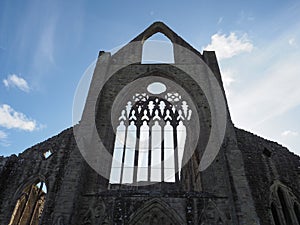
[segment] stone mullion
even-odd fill
[[[28,225],[32,224],[32,220],[34,216],[34,214],[36,210],[37,203],[40,198],[42,189],[44,184],[45,183],[41,182],[40,187],[38,191],[37,195],[35,199],[33,207],[31,211],[30,217],[29,217],[30,219],[27,224]]]
[[[293,203],[291,200],[290,196],[288,191],[283,189],[282,192],[283,190],[283,196],[287,209],[287,213],[290,218],[291,222],[296,225],[298,224],[296,215],[294,214]]]
[[[278,193],[279,192],[276,192],[276,196],[278,201],[278,204],[276,204],[277,211],[280,222],[280,224],[285,225],[287,225],[286,222],[285,216],[283,211],[283,207],[279,198]]]
[[[175,172],[174,170],[175,174],[175,182],[178,183],[179,181],[179,173],[178,175],[179,170],[178,153],[178,148],[177,131],[177,126],[173,126],[173,140],[174,148],[174,152]]]
[[[24,208],[23,206],[21,213],[20,214],[20,216],[18,220],[17,225],[19,225],[22,220],[24,212],[30,199],[31,192],[32,192],[33,187],[31,184],[30,190],[27,192],[26,201],[24,204]]]
[[[164,125],[166,124],[162,125],[161,126],[161,181],[164,182]]]
[[[128,125],[129,124],[125,123],[125,135],[123,148],[122,157],[121,171],[120,178],[120,184],[122,184],[123,174],[124,169],[124,165],[126,150],[127,137],[128,133]]]
[[[17,218],[13,217],[12,221],[18,220],[16,221],[17,223],[15,224],[19,224],[20,220],[22,216],[28,200],[28,193],[23,193],[19,199],[18,198],[13,214],[13,216],[19,215],[18,216]],[[22,198],[23,194],[25,196],[23,201],[22,202]],[[17,212],[19,211],[21,210],[21,212]],[[19,208],[23,207],[22,208],[22,209]]]
[[[137,126],[136,133],[136,140],[135,149],[134,166],[133,183],[136,183],[137,181],[137,176],[138,164],[139,150],[140,134],[140,126],[141,128],[140,124],[135,125]]]
[[[151,164],[152,148],[152,125],[150,124],[150,120],[148,125],[149,127],[149,131],[148,146],[149,146],[148,149],[148,179],[147,179],[149,183],[151,180]]]

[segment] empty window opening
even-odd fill
[[[110,184],[131,184],[141,182],[168,182],[173,183],[179,180],[187,132],[185,123],[191,119],[192,112],[186,101],[182,100],[180,94],[171,92],[173,93],[165,93],[159,96],[151,95],[150,97],[148,93],[138,93],[133,96],[132,101],[128,101],[126,105],[120,114],[119,120],[119,124],[116,130],[116,134],[114,148],[110,177]]]
[[[282,208],[283,213],[286,221],[288,225],[289,224],[292,224],[292,220],[291,220],[289,211],[288,207],[288,203],[287,205],[284,194],[282,190],[280,189],[282,188],[278,188],[277,192]]]
[[[166,36],[161,33],[156,33],[145,41],[143,44],[142,57],[142,64],[166,63],[170,64],[175,62],[174,61],[174,57],[173,44]]]
[[[14,224],[23,225],[38,225],[44,208],[46,194],[47,192],[46,186],[44,182],[38,182],[38,183],[31,185],[24,189],[15,206],[9,225],[16,225]]]
[[[43,153],[44,158],[47,159],[52,155],[52,151],[51,150],[47,150],[47,151]]]
[[[274,204],[273,202],[271,205],[271,211],[275,225],[280,225],[280,220],[279,219],[277,210],[275,205]]]
[[[270,157],[271,157],[272,152],[268,149],[266,148],[264,148],[263,153],[265,156]]]

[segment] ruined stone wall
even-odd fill
[[[39,181],[44,181],[47,187],[47,191],[45,208],[43,213],[42,224],[52,224],[57,217],[66,215],[66,219],[71,217],[74,206],[73,201],[76,197],[80,177],[81,165],[83,161],[79,151],[74,151],[76,144],[73,135],[72,129],[67,129],[60,134],[28,149],[18,156],[14,155],[1,159],[0,176],[0,224],[8,224],[16,203],[22,192],[25,188]],[[43,154],[51,149],[52,154],[46,159]]]
[[[256,211],[259,217],[261,224],[272,224],[270,207],[271,199],[271,192],[270,187],[275,181],[279,181],[291,189],[295,196],[300,200],[300,157],[294,154],[284,147],[274,142],[266,140],[258,136],[246,131],[240,129],[236,129],[236,134],[238,142],[238,145],[242,153],[245,166],[245,170],[248,181],[255,204]]]
[[[241,203],[233,196],[237,194],[232,188],[231,173],[224,173],[226,164],[223,159],[227,144],[226,140],[222,150],[210,168],[203,174],[201,179],[203,192],[195,192],[189,191],[185,192],[175,191],[170,187],[160,188],[148,188],[148,190],[139,190],[135,188],[127,190],[114,189],[103,191],[103,179],[84,162],[73,138],[72,129],[68,129],[60,134],[27,150],[18,156],[1,157],[0,166],[0,218],[1,224],[8,224],[20,192],[28,185],[37,180],[45,180],[47,187],[46,203],[41,222],[48,225],[63,223],[68,224],[109,224],[113,222],[117,224],[126,223],[138,224],[138,220],[150,221],[149,217],[143,217],[140,213],[147,209],[157,220],[164,220],[172,215],[172,211],[176,212],[178,216],[175,221],[188,224],[195,224],[205,217],[208,221],[219,217],[233,224],[239,224],[233,219],[229,204],[238,214],[239,210],[237,206]],[[270,187],[275,180],[279,180],[291,189],[299,200],[300,192],[299,175],[300,161],[299,157],[290,152],[286,148],[245,131],[235,128],[238,146],[242,152],[247,180],[249,184],[260,224],[271,224],[270,201]],[[43,156],[43,152],[50,150],[54,152],[47,160]],[[160,214],[156,209],[162,209],[167,214]],[[213,195],[208,193],[220,194]]]

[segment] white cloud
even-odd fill
[[[292,137],[290,136],[294,137],[299,135],[298,132],[296,132],[289,130],[287,130],[283,132],[282,131],[281,136],[288,137]]]
[[[10,74],[12,75],[8,75],[7,79],[4,79],[3,82],[4,84],[7,88],[12,87],[16,87],[25,92],[29,92],[30,89],[27,82],[24,78],[20,77],[15,74]]]
[[[299,119],[300,95],[299,82],[300,84],[300,65],[298,61],[300,54],[295,47],[287,47],[290,39],[290,44],[295,44],[300,37],[299,24],[293,26],[283,32],[278,36],[264,40],[260,39],[255,43],[255,47],[252,52],[241,57],[235,57],[230,60],[224,60],[220,62],[222,74],[225,78],[233,72],[235,82],[229,82],[228,86],[224,80],[225,89],[228,99],[231,116],[233,121],[236,126],[250,131],[263,137],[274,141],[279,142],[298,154],[300,154],[299,141],[300,133],[298,130]],[[288,125],[293,129],[281,130]]]
[[[6,104],[2,104],[4,105],[0,105],[0,126],[4,127],[8,129],[14,128],[27,131],[32,131],[37,129],[37,125],[36,121],[28,118],[27,116],[20,112],[15,111],[15,110],[8,105]]]
[[[204,49],[204,50],[208,50],[215,51],[217,56],[219,60],[234,57],[232,56],[238,55],[245,52],[251,52],[253,49],[253,45],[249,39],[248,40],[247,34],[244,34],[240,37],[237,36],[236,33],[232,32],[227,36],[224,34],[217,33],[212,36],[211,39],[211,44],[207,45]]]

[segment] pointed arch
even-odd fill
[[[295,210],[295,206],[299,205],[299,201],[295,195],[293,193],[291,189],[279,181],[277,180],[271,185],[270,189],[271,193],[270,198],[270,209],[272,217],[272,220],[274,225],[295,224],[299,224],[299,217],[297,214],[297,207]]]
[[[155,22],[151,25],[143,32],[131,41],[132,42],[136,41],[140,41],[144,42],[153,35],[157,33],[161,33],[165,35],[168,39],[170,39],[172,43],[176,43],[179,41],[175,38],[179,36],[166,25],[162,22]],[[185,42],[184,40],[180,38],[181,40]]]
[[[207,203],[205,203],[205,205],[199,216],[198,220],[198,224],[203,225],[214,224],[223,225],[227,225],[226,221],[225,216],[219,209],[216,204],[213,200],[209,199]]]
[[[157,33],[161,33],[165,35],[173,44],[179,45],[188,49],[194,53],[202,58],[202,56],[200,52],[199,52],[189,44],[183,39],[179,36],[171,29],[165,24],[163,22],[157,21],[152,24],[140,34],[131,41],[130,43],[135,42],[141,42],[142,44],[149,38],[153,35]]]
[[[10,225],[18,224],[19,225],[28,225],[26,224],[36,225],[40,222],[46,199],[47,191],[47,187],[44,181],[38,178],[34,178],[34,180],[28,185],[29,181],[27,182],[18,189],[15,195],[16,199],[14,202],[16,202],[14,208],[9,224]]]
[[[143,44],[142,51],[142,56],[141,63],[144,64],[174,64],[175,60],[174,55],[174,46],[171,40],[162,33],[159,32],[154,34],[142,43]]]
[[[132,216],[129,223],[131,225],[155,225],[159,224],[172,225],[178,225],[185,224],[184,220],[180,217],[178,213],[173,209],[165,202],[159,199],[153,199],[143,204],[145,205],[141,208],[135,213]]]

